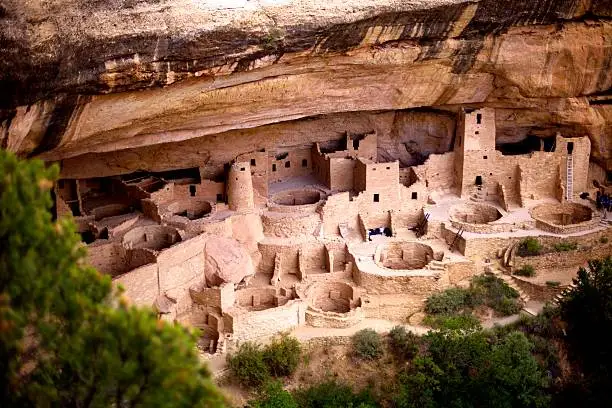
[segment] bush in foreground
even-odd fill
[[[397,326],[393,327],[389,334],[389,343],[390,349],[395,357],[401,361],[411,360],[418,352],[420,340],[418,336],[412,332],[408,331],[402,326]]]
[[[352,340],[352,345],[354,353],[359,357],[368,360],[378,359],[383,353],[383,349],[381,337],[378,333],[371,329],[363,329],[353,335]]]
[[[257,393],[257,398],[249,402],[249,408],[299,408],[292,394],[283,389],[283,384],[279,381],[270,381],[264,385],[262,389]]]
[[[305,389],[301,389],[295,392],[294,396],[300,408],[374,408],[379,406],[373,396],[368,389],[356,394],[350,386],[338,382],[334,380],[330,380],[318,384]]]
[[[536,274],[534,267],[531,265],[525,265],[519,269],[514,271],[513,274],[515,275],[527,277],[534,277]]]
[[[427,299],[425,309],[426,313],[431,314],[452,314],[461,311],[465,306],[470,294],[469,290],[460,288],[450,288],[441,293],[434,294]]]
[[[229,369],[233,377],[242,385],[250,387],[255,387],[260,386],[269,380],[270,376],[269,370],[264,361],[263,352],[260,346],[254,343],[248,342],[241,344],[238,350],[235,354],[228,355],[227,360]]]
[[[542,246],[539,241],[535,238],[527,238],[520,242],[518,249],[518,256],[534,256],[539,255],[542,251]]]
[[[301,346],[299,342],[296,338],[286,335],[282,335],[278,338],[275,338],[271,343],[264,348],[263,353],[263,360],[271,375],[275,377],[287,376],[293,374],[297,368],[300,360],[301,352]]]

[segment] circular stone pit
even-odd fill
[[[593,213],[592,209],[582,204],[565,202],[567,203],[551,203],[541,204],[531,209],[530,213],[532,217],[536,222],[537,227],[546,231],[562,234],[583,231],[595,227],[598,221],[593,219]]]
[[[318,203],[322,198],[321,192],[316,190],[310,189],[295,189],[281,192],[274,195],[271,200],[273,204],[284,206],[295,206],[310,205]]]
[[[465,204],[459,204],[452,207],[449,212],[451,221],[470,224],[486,224],[500,219],[502,216],[498,209],[490,205],[482,203],[469,203]]]
[[[150,225],[132,229],[124,235],[122,242],[125,247],[132,248],[143,248],[160,251],[173,245],[183,240],[176,229],[170,226]]]
[[[417,242],[389,242],[378,247],[375,254],[375,260],[378,265],[387,269],[400,270],[414,270],[423,269],[433,259],[434,253],[433,249],[428,245]]]
[[[212,212],[212,206],[209,201],[199,200],[185,200],[172,203],[168,206],[168,211],[175,215],[187,218],[190,220],[197,220],[205,217]]]

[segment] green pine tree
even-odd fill
[[[0,151],[0,406],[8,407],[222,407],[224,401],[211,379],[207,368],[200,363],[195,347],[195,337],[184,328],[160,322],[153,311],[129,306],[112,287],[109,277],[103,276],[84,262],[85,252],[71,220],[52,221],[50,210],[52,206],[51,189],[58,174],[57,166],[47,167],[40,161],[21,161],[9,152]]]

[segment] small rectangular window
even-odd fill
[[[250,165],[252,166],[256,166],[256,159],[250,159]]]
[[[482,120],[482,114],[478,113],[476,118],[477,120],[477,124],[481,124]]]
[[[417,199],[417,192],[412,192],[411,197],[414,201],[415,200]]]
[[[302,159],[302,167],[306,167],[308,166],[308,162],[307,159]]]
[[[386,167],[387,170],[390,170],[390,167]]]
[[[484,157],[483,155],[483,159],[486,159],[484,160],[488,159],[488,156],[485,155]]]
[[[190,185],[189,189],[190,193],[190,194],[192,197],[196,195],[196,186],[194,185]]]
[[[276,169],[276,164],[272,164],[272,171],[275,172],[276,172],[277,168]]]
[[[245,167],[241,167],[240,170],[241,171],[245,171]]]
[[[220,194],[220,193],[216,195],[216,200],[217,202],[221,202],[225,201],[223,199],[223,194]]]
[[[286,161],[288,162],[285,162],[285,168],[290,168],[291,164],[290,165],[290,161]]]
[[[479,131],[475,131],[475,134],[478,135],[479,135]]]
[[[379,194],[374,194],[373,197],[373,201],[375,202],[379,202]]]

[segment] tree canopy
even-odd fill
[[[6,151],[0,150],[0,371],[1,385],[0,404],[4,407],[52,406],[73,407],[221,407],[225,402],[212,381],[207,368],[200,363],[195,347],[195,336],[184,328],[159,321],[154,311],[130,306],[112,286],[110,279],[84,263],[85,249],[81,244],[72,221],[66,218],[53,222],[50,210],[53,205],[51,191],[58,174],[57,166],[46,167],[40,160],[22,161]]]

